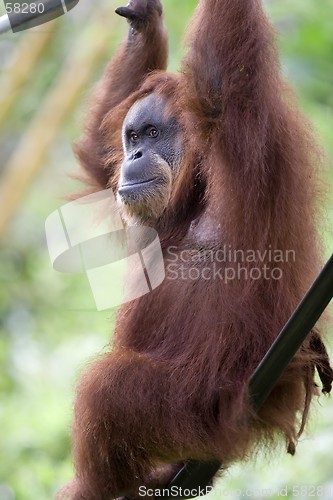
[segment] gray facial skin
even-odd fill
[[[171,192],[172,182],[180,166],[183,154],[182,131],[175,118],[165,116],[165,102],[158,96],[152,94],[136,102],[129,111],[125,119],[122,132],[124,152],[124,161],[121,172],[117,197],[131,215],[146,216],[155,218],[161,215],[168,202]]]

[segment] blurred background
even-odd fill
[[[88,359],[104,349],[112,332],[115,311],[99,312],[95,310],[85,276],[57,274],[51,267],[45,242],[44,223],[48,215],[63,204],[67,195],[76,191],[79,184],[69,176],[78,170],[70,144],[79,136],[91,88],[101,75],[104,65],[127,30],[126,23],[112,13],[121,2],[111,0],[80,0],[78,6],[68,14],[52,22],[19,34],[0,35],[0,500],[48,500],[54,498],[56,489],[72,476],[69,435],[75,382]],[[312,118],[317,135],[329,156],[333,159],[333,0],[266,0],[266,8],[278,31],[284,73],[296,88],[302,108]],[[306,498],[310,497],[333,498],[333,400],[323,397],[313,405],[311,424],[294,457],[287,456],[283,450],[273,456],[259,456],[257,461],[231,467],[219,482],[214,498]],[[183,51],[180,39],[198,0],[164,0],[166,22],[170,32],[170,70],[177,70]],[[333,194],[331,189],[321,230],[327,258],[332,250]],[[333,175],[328,158],[324,181],[328,186],[333,180]],[[0,15],[6,12],[0,0]]]

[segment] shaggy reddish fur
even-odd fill
[[[188,36],[189,51],[179,75],[166,74],[166,34],[154,0],[148,0],[149,20],[135,40],[127,39],[117,51],[101,83],[83,136],[76,148],[78,157],[96,190],[111,186],[116,190],[123,158],[121,127],[127,111],[137,99],[152,92],[167,96],[167,111],[178,118],[184,130],[185,156],[166,212],[153,224],[162,240],[166,265],[171,245],[178,256],[182,250],[201,251],[223,249],[225,244],[232,249],[264,251],[269,248],[295,252],[296,261],[276,264],[284,276],[279,280],[233,280],[227,284],[220,280],[172,280],[168,274],[163,284],[151,293],[122,307],[119,313],[111,350],[94,362],[83,377],[78,387],[73,432],[73,443],[76,478],[64,495],[74,499],[110,499],[129,492],[134,493],[139,485],[159,483],[153,472],[162,464],[176,464],[187,459],[217,458],[225,463],[244,458],[260,443],[273,443],[276,435],[285,436],[290,452],[294,450],[300,428],[304,426],[312,396],[315,392],[314,373],[316,365],[320,367],[325,391],[330,392],[332,378],[327,355],[317,331],[312,332],[257,416],[251,412],[247,392],[249,378],[310,285],[320,266],[315,215],[319,154],[308,124],[294,105],[292,96],[282,79],[272,29],[258,0],[200,0]],[[241,263],[248,269],[272,264],[267,259]],[[199,269],[207,264],[204,258],[195,264]]]

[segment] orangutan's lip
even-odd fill
[[[150,179],[138,182],[129,183],[121,185],[118,190],[119,195],[121,196],[137,189],[139,189],[142,187],[153,185],[157,182],[156,181],[160,179],[159,177],[155,177]]]

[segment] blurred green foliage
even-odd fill
[[[86,281],[83,276],[68,276],[55,273],[49,264],[44,235],[44,219],[63,202],[62,197],[76,189],[76,184],[65,175],[74,170],[75,161],[70,148],[70,142],[78,136],[84,109],[85,95],[82,95],[80,107],[60,132],[43,171],[27,194],[0,250],[0,500],[47,500],[53,498],[56,489],[72,475],[69,434],[75,381],[81,369],[90,357],[101,351],[108,341],[114,319],[114,312],[98,313],[94,310]],[[284,73],[297,88],[303,109],[310,115],[323,145],[333,159],[333,0],[271,0],[265,2],[278,30]],[[307,493],[292,495],[292,486],[330,485],[332,496],[317,494],[326,498],[333,498],[332,462],[333,456],[333,404],[323,399],[322,406],[315,416],[311,439],[302,441],[295,459],[282,454],[277,458],[259,456],[257,465],[252,463],[233,466],[218,485],[224,493],[212,494],[217,498],[278,498],[277,491],[288,485],[288,497],[309,498]],[[93,3],[81,0],[79,6],[69,15],[62,18],[56,35],[24,90],[18,97],[10,118],[1,130],[0,145],[0,172],[39,105],[56,78],[64,60],[82,29],[89,21],[91,13],[107,2],[100,0]],[[179,40],[197,2],[193,0],[164,0],[167,24],[170,30],[170,69],[176,70],[184,50]],[[4,34],[0,40],[0,66],[3,74],[18,41],[25,36]],[[125,31],[125,25],[119,20],[116,30],[110,32],[110,55]],[[330,231],[333,211],[331,204],[327,209],[329,226],[324,236],[328,253],[332,250],[333,242]],[[101,66],[92,78],[91,84],[98,79],[102,70]],[[325,180],[333,180],[330,170]],[[92,29],[90,37],[97,33]],[[264,493],[269,487],[273,491]]]

